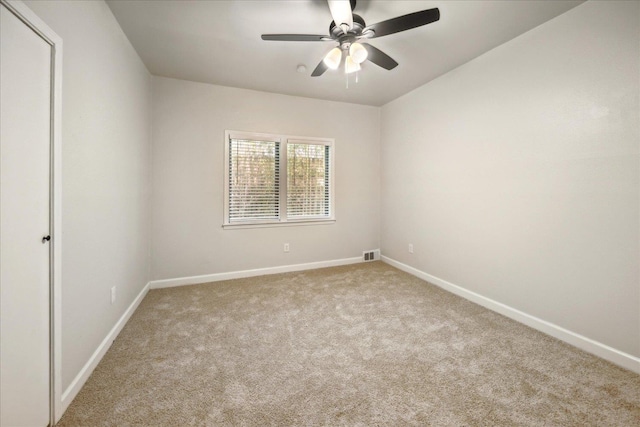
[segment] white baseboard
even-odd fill
[[[308,263],[254,269],[195,276],[170,279],[151,281],[149,284],[151,289],[156,289],[206,283],[219,281],[282,273],[306,270],[346,265],[364,262],[361,257],[348,258]]]
[[[464,298],[551,336],[634,372],[640,373],[640,358],[636,357],[551,323],[528,314],[506,305],[424,272],[385,256],[381,256],[382,261],[388,264]]]
[[[57,423],[83,386],[95,368],[102,359],[113,342],[146,295],[150,287],[148,282],[107,335],[78,374],[74,379],[66,390],[62,393],[61,400],[61,410],[56,421]]]

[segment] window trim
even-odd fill
[[[231,229],[275,227],[284,226],[319,225],[335,223],[335,140],[331,138],[312,137],[229,130],[225,130],[224,149],[224,207],[222,227]],[[229,143],[230,139],[243,139],[276,142],[280,144],[279,175],[279,203],[278,220],[251,220],[236,222],[229,222],[230,195],[229,180]],[[319,145],[329,146],[329,216],[322,216],[291,219],[287,219],[287,192],[288,186],[287,165],[287,152],[288,143]]]

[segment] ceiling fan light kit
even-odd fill
[[[359,63],[355,62],[351,56],[347,56],[345,62],[345,73],[348,74],[358,71],[362,68],[361,67]]]
[[[366,60],[368,55],[368,51],[363,47],[363,45],[357,42],[353,42],[349,48],[349,55],[357,64],[361,64]]]
[[[341,62],[342,58],[342,52],[340,48],[336,47],[327,53],[323,60],[324,64],[329,68],[334,70],[338,68]]]
[[[315,77],[322,75],[328,69],[337,70],[345,56],[344,65],[345,73],[349,74],[361,70],[361,64],[368,60],[373,63],[387,70],[394,68],[399,64],[385,53],[368,43],[360,43],[361,40],[368,40],[404,31],[426,25],[440,19],[439,9],[435,8],[416,12],[394,18],[367,26],[363,18],[352,12],[356,4],[356,0],[327,0],[333,20],[330,25],[329,30],[330,35],[284,34],[263,34],[261,39],[273,41],[332,41],[337,42],[338,46],[330,50],[314,70],[310,76]]]

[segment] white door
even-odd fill
[[[0,11],[0,242],[0,426],[5,427],[24,426],[35,427],[49,425],[50,386],[50,242],[42,238],[49,235],[50,217],[50,180],[51,46],[2,4]]]

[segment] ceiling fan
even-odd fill
[[[356,4],[356,0],[327,0],[333,19],[329,28],[329,35],[294,34],[262,34],[262,40],[275,41],[305,41],[316,42],[333,41],[338,42],[338,46],[329,51],[312,73],[313,77],[321,76],[327,69],[338,69],[344,60],[345,73],[349,74],[359,70],[363,62],[368,60],[385,69],[390,70],[396,67],[398,63],[382,51],[367,43],[360,43],[361,40],[366,40],[401,32],[428,24],[439,20],[440,14],[438,7],[404,15],[367,26],[363,18],[352,12]]]

